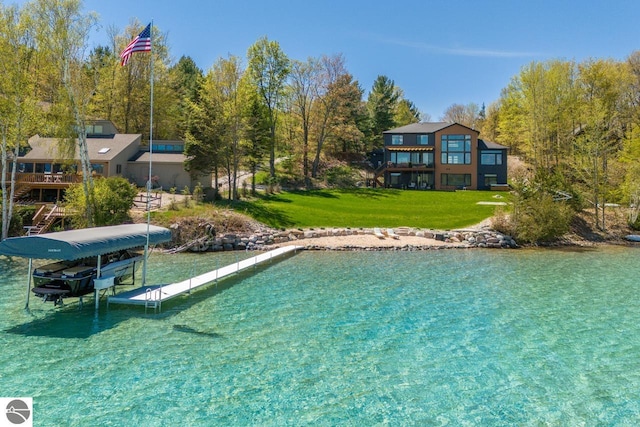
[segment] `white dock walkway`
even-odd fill
[[[235,263],[180,282],[166,285],[156,285],[146,286],[112,296],[108,296],[108,304],[118,304],[141,305],[148,307],[156,308],[160,307],[162,302],[166,301],[178,296],[189,292],[228,276],[272,260],[285,254],[296,251],[304,247],[300,246],[289,245],[272,250],[250,258]]]

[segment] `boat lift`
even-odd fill
[[[98,227],[20,237],[8,238],[0,243],[0,255],[13,256],[28,258],[28,269],[27,292],[25,308],[28,310],[33,268],[33,259],[46,259],[70,261],[90,257],[98,257],[98,262],[94,284],[94,289],[96,300],[96,309],[98,305],[98,291],[113,286],[113,277],[101,277],[101,255],[113,252],[140,247],[147,249],[149,245],[153,245],[171,240],[171,231],[166,228],[144,224],[126,224],[116,226]],[[143,260],[146,269],[147,258]]]

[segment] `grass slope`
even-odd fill
[[[234,207],[239,211],[243,211],[257,220],[275,228],[348,227],[389,227],[408,226],[421,228],[444,229],[460,228],[478,223],[494,214],[496,206],[488,205],[478,205],[477,202],[488,202],[505,201],[509,194],[479,191],[437,192],[433,191],[407,191],[384,189],[356,189],[354,190],[321,190],[294,192],[286,192],[249,202],[243,202]]]

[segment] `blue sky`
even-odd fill
[[[560,59],[581,61],[590,58],[612,58],[621,61],[640,47],[640,1],[634,0],[522,0],[480,1],[463,0],[379,1],[344,0],[306,1],[264,0],[260,1],[194,0],[85,0],[85,9],[98,12],[102,27],[93,36],[92,43],[106,43],[106,27],[113,25],[122,30],[134,18],[145,24],[152,19],[157,27],[168,35],[168,41],[174,61],[183,55],[191,56],[202,70],[206,70],[219,58],[232,54],[246,59],[247,48],[262,36],[279,42],[283,51],[292,59],[304,60],[308,57],[343,53],[349,71],[367,93],[378,75],[388,75],[420,109],[437,121],[450,104],[484,103],[488,105],[498,99],[501,91],[523,66],[533,61]]]

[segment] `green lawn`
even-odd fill
[[[358,228],[411,226],[419,228],[446,229],[460,228],[478,223],[494,214],[496,206],[490,205],[478,205],[477,202],[502,202],[508,200],[508,192],[467,191],[448,192],[430,191],[406,191],[386,189],[356,189],[354,190],[323,190],[292,192],[286,192],[249,202],[243,202],[235,206],[236,210],[243,211],[259,221],[276,228],[347,227]]]

